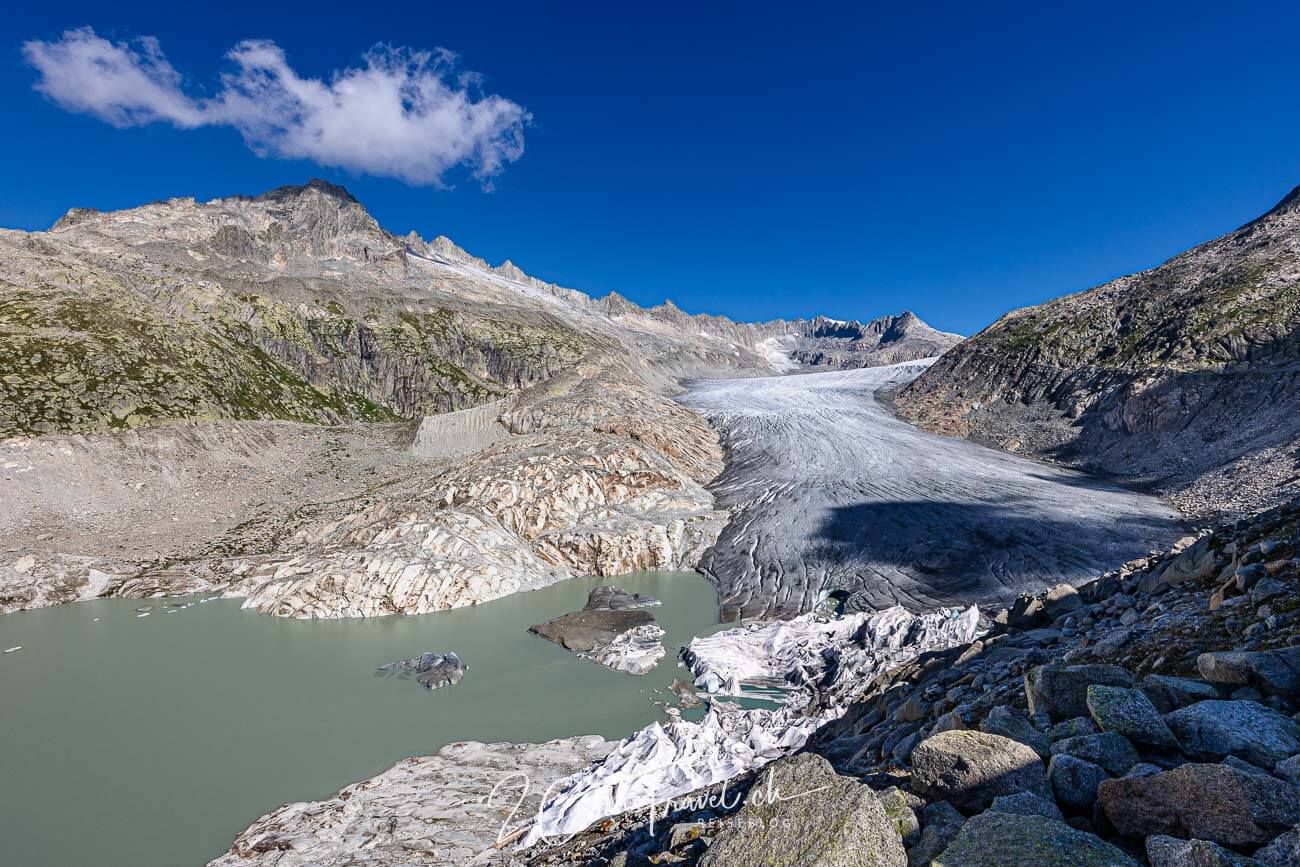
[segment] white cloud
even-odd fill
[[[120,128],[164,121],[181,128],[218,125],[234,127],[257,154],[304,159],[369,174],[395,177],[412,184],[440,184],[447,170],[462,164],[484,180],[523,154],[523,128],[531,117],[520,105],[502,97],[480,93],[478,75],[459,71],[455,54],[440,49],[431,53],[378,45],[363,56],[364,66],[337,71],[326,80],[299,77],[278,45],[261,39],[240,42],[227,56],[233,68],[221,77],[219,93],[208,98],[187,95],[179,73],[165,58],[156,39],[142,38],[130,43],[105,40],[89,28],[67,31],[56,42],[30,41],[23,45],[24,58],[40,74],[35,88],[65,110],[90,114]]]
[[[146,124],[155,121],[169,121],[182,128],[197,127],[205,122],[201,108],[180,91],[180,76],[163,55],[156,39],[148,37],[137,40],[138,50],[124,43],[115,44],[99,37],[89,28],[66,32],[57,42],[30,41],[23,45],[24,58],[42,75],[35,88],[67,110],[91,114],[118,127]]]

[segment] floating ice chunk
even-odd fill
[[[409,676],[413,673],[422,685],[431,690],[457,684],[461,681],[467,669],[466,665],[455,652],[440,654],[430,651],[417,656],[383,665],[376,669],[376,673],[387,675]]]
[[[656,624],[652,623],[635,627],[617,636],[610,642],[590,652],[579,652],[579,656],[592,659],[612,669],[635,675],[643,675],[652,670],[665,655],[666,651],[661,641],[666,632]]]

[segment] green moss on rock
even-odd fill
[[[1033,815],[1014,815],[988,811],[974,817],[968,821],[954,840],[934,861],[935,867],[1138,867],[1138,863],[1122,851],[1094,835],[1079,831],[1060,821]]]

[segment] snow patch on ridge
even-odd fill
[[[799,364],[792,359],[789,354],[795,347],[798,339],[791,334],[779,337],[769,337],[757,343],[754,348],[756,352],[767,360],[771,368],[779,373],[786,373],[799,369]]]

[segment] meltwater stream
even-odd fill
[[[165,614],[164,600],[96,600],[0,617],[0,648],[23,647],[0,658],[0,862],[28,867],[195,867],[222,853],[252,820],[286,802],[324,798],[347,784],[372,776],[405,756],[430,754],[449,742],[464,740],[533,742],[583,733],[621,739],[663,714],[651,701],[677,677],[676,647],[718,628],[716,596],[710,585],[695,573],[642,573],[613,579],[577,579],[466,609],[420,616],[338,621],[291,621],[240,610],[236,600],[214,600]],[[668,653],[657,669],[640,678],[614,672],[525,632],[528,626],[583,606],[589,590],[603,582],[659,597],[664,604],[651,610],[664,629]],[[430,693],[411,680],[378,677],[376,666],[427,651],[456,651],[469,667],[461,684]],[[142,606],[153,606],[148,617],[136,616]]]

